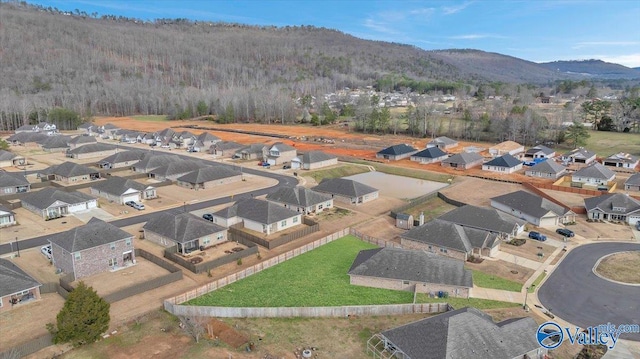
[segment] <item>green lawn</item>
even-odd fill
[[[590,138],[586,139],[586,144],[584,147],[602,157],[607,157],[615,153],[621,152],[630,153],[636,155],[640,155],[640,136],[636,133],[623,133],[619,132],[597,131],[589,130]],[[564,146],[560,146],[556,149],[558,153],[563,153],[572,149]]]
[[[135,116],[130,116],[130,118],[137,120],[144,121],[157,122],[161,122],[168,121],[166,115],[137,115]]]
[[[546,275],[547,274],[543,271],[536,279],[528,289],[529,294],[530,293],[532,293],[536,290],[534,289],[539,286],[539,285],[545,277]]]
[[[482,272],[481,271],[473,270],[473,280],[474,284],[480,287],[496,289],[509,291],[520,292],[522,288],[522,284],[506,279]]]
[[[350,285],[347,273],[359,250],[376,248],[376,246],[362,241],[352,236],[347,236],[261,272],[188,302],[187,305],[200,305],[236,307],[276,307],[365,305],[411,303],[413,299],[413,293],[372,288]]]
[[[354,175],[366,172],[368,172],[367,168],[363,166],[351,165],[345,165],[337,167],[322,170],[318,170],[306,172],[300,175],[313,178],[316,182],[320,183],[322,179],[327,179],[336,178]]]
[[[416,299],[416,303],[448,303],[455,309],[459,309],[465,307],[473,307],[481,310],[516,307],[520,306],[522,304],[475,298],[456,298],[452,297],[444,298],[431,298],[425,294],[417,294]]]
[[[414,220],[418,218],[421,212],[424,213],[425,219],[425,223],[428,222],[437,217],[456,208],[456,206],[447,203],[437,197],[433,197],[435,198],[430,199],[425,202],[418,204],[403,211],[403,213],[411,214],[414,218]]]

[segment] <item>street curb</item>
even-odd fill
[[[631,286],[636,287],[640,287],[640,284],[629,283],[618,281],[605,277],[597,272],[596,268],[598,267],[601,261],[610,256],[622,253],[628,253],[637,252],[635,251],[620,251],[622,252],[611,253],[602,257],[601,258],[597,260],[592,269],[592,272],[598,277],[604,280],[606,280],[617,284]]]

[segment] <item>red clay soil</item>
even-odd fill
[[[227,324],[217,319],[213,318],[207,325],[207,331],[210,338],[213,339],[218,338],[228,345],[233,348],[238,348],[248,343],[248,336],[234,329]]]

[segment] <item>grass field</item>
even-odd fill
[[[456,207],[443,201],[441,198],[436,197],[431,199],[430,199],[425,202],[418,204],[403,211],[405,213],[410,214],[416,219],[418,218],[421,212],[424,213],[425,219],[425,223],[428,222],[445,213],[448,212]]]
[[[432,172],[421,170],[417,170],[413,168],[407,168],[391,166],[374,162],[365,161],[359,160],[354,160],[353,162],[372,166],[378,171],[384,173],[407,177],[438,182],[446,183],[453,177],[450,175]]]
[[[473,280],[474,284],[480,287],[519,292],[520,292],[522,288],[522,284],[506,279],[482,272],[481,271],[473,270]]]
[[[545,278],[546,274],[545,272],[542,272],[536,279],[528,289],[529,294],[530,293],[532,293],[536,290],[534,289],[539,286],[539,285],[542,281]]]
[[[368,172],[367,168],[363,166],[351,165],[345,165],[336,167],[322,170],[317,170],[303,173],[302,176],[312,177],[316,182],[320,183],[322,179],[327,179],[336,178],[354,175],[366,172]]]
[[[640,263],[640,251],[633,251],[629,252],[624,252],[611,255],[602,260],[596,269],[599,274],[610,279],[622,282],[636,284],[640,284],[640,268],[637,263]]]
[[[141,121],[161,122],[168,121],[168,120],[166,115],[138,115],[134,116],[129,116],[130,118]]]
[[[627,133],[600,131],[589,131],[590,137],[586,140],[586,144],[584,147],[594,152],[601,157],[607,157],[613,154],[621,152],[629,153],[635,155],[640,155],[640,135],[636,133]],[[555,150],[563,154],[564,150],[568,151],[571,149],[561,146]]]
[[[432,298],[425,294],[420,293],[416,295],[416,303],[448,303],[455,309],[459,309],[465,307],[473,307],[481,310],[502,308],[519,307],[520,303],[515,303],[491,300],[475,298],[456,298],[452,297],[444,298]]]
[[[411,303],[413,299],[413,293],[380,289],[350,285],[347,273],[359,250],[377,248],[373,245],[363,242],[352,236],[347,236],[273,267],[198,298],[189,301],[187,305],[200,305],[236,307],[276,307],[365,305]]]

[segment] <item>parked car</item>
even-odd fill
[[[566,237],[574,237],[575,235],[576,234],[572,231],[568,229],[564,228],[558,228],[556,231],[556,233],[560,234]]]
[[[47,245],[42,247],[41,248],[41,253],[47,257],[49,259],[51,259],[52,255],[52,250],[51,245]]]
[[[145,206],[141,203],[133,201],[128,201],[124,204],[138,210],[144,210],[145,208]]]
[[[292,166],[288,164],[284,164],[286,165],[283,165],[283,169],[290,169],[291,167]]]
[[[202,215],[202,218],[209,221],[213,222],[213,218],[212,214],[208,213],[206,213]]]
[[[528,236],[530,237],[528,238],[534,239],[540,241],[546,241],[547,239],[547,237],[539,232],[531,231]]]
[[[636,222],[636,229],[640,231],[640,221],[638,222]]]

